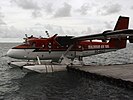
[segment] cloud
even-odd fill
[[[133,6],[129,7],[132,9],[133,9]]]
[[[16,4],[20,7],[24,9],[36,9],[36,10],[40,9],[40,8],[37,3],[38,2],[36,2],[32,0],[11,0],[11,3],[15,3]]]
[[[32,14],[33,18],[41,17],[42,16],[41,11],[41,7],[37,4],[39,3],[35,2],[35,0],[12,0],[11,3],[14,3],[18,5],[16,6],[23,8],[21,9],[30,10],[32,11]]]
[[[24,38],[25,37],[25,33],[26,34],[29,36],[33,35],[38,37],[42,35],[44,35],[44,30],[43,32],[44,28],[45,27],[41,28],[43,27],[38,27],[40,28],[33,26],[35,27],[30,27],[23,29],[19,29],[14,26],[6,27],[8,26],[2,26],[4,27],[0,27],[0,37],[3,38]]]
[[[65,5],[61,8],[60,8],[55,12],[54,17],[66,17],[71,16],[71,10],[72,6],[66,3],[63,4]]]
[[[48,31],[50,32],[48,33],[59,34],[64,34],[64,31],[62,27],[57,25],[52,25],[48,24],[43,27]]]
[[[52,26],[53,25],[48,24],[44,26],[46,29],[46,30],[51,31],[53,31],[54,30]]]
[[[6,25],[6,24],[3,19],[4,17],[3,13],[1,11],[0,13],[0,27],[2,25]],[[1,10],[1,7],[0,9]]]
[[[1,32],[0,37],[5,38],[11,38],[16,37],[20,37],[20,31],[15,28],[16,27],[10,26],[12,27],[10,27],[4,26],[0,27],[0,34]]]
[[[52,9],[53,5],[52,3],[49,3],[44,5],[44,9],[47,14],[51,14],[53,11],[53,7]]]
[[[106,22],[108,21],[104,22],[106,28],[111,29],[112,29],[112,23],[114,22]]]
[[[1,18],[0,21],[0,25],[6,25],[6,24]]]
[[[32,13],[33,18],[41,17],[42,15],[40,11],[38,10],[34,10]]]
[[[81,30],[81,34],[90,35],[92,32],[92,28],[91,27],[87,27],[87,29],[82,31]]]
[[[76,10],[78,13],[79,11],[81,15],[86,15],[89,9],[91,9],[90,4],[86,3],[85,3],[80,7],[81,8]]]
[[[98,14],[104,15],[108,15],[120,12],[122,7],[121,5],[117,4],[110,4],[112,5],[107,5],[103,6],[99,11],[98,9]]]
[[[92,32],[92,28],[90,27],[88,27],[87,30],[87,34]]]

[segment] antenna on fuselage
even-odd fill
[[[45,31],[46,35],[49,37],[50,37],[49,33],[47,32],[49,31]]]

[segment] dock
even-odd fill
[[[68,71],[78,73],[76,74],[80,74],[88,78],[94,79],[96,80],[100,80],[116,85],[122,87],[133,89],[133,64],[126,64],[124,65],[111,65],[101,66],[103,65],[99,66],[86,66],[88,65],[82,66],[77,65],[68,66],[67,69]]]

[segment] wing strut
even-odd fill
[[[66,57],[67,53],[71,50],[74,44],[71,44],[65,52],[64,55],[63,53],[59,60],[59,63],[62,63],[63,65],[63,63],[67,65],[71,63],[71,60]]]
[[[39,65],[41,65],[41,60],[40,62],[39,56],[37,56],[37,60]]]
[[[75,44],[71,44],[68,48],[63,55],[66,56],[67,54],[73,46]]]

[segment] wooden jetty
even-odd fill
[[[70,71],[81,74],[82,75],[83,75],[92,79],[101,80],[108,82],[112,84],[114,84],[118,86],[129,88],[133,89],[133,64],[127,64],[125,65],[116,65],[100,66],[75,66],[77,65],[69,66],[67,67],[68,71]]]

